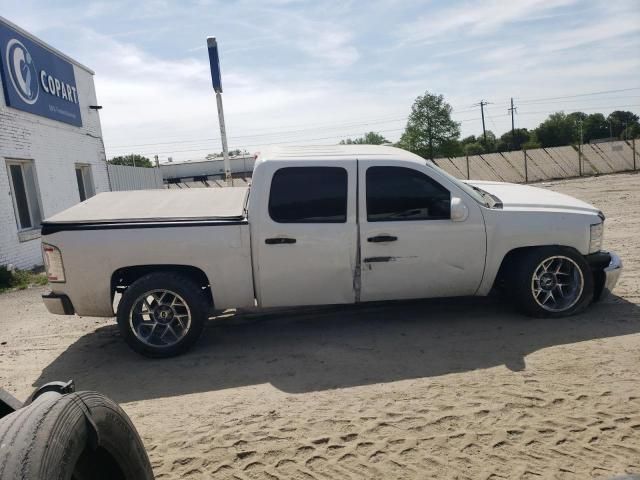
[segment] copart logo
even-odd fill
[[[28,104],[33,104],[37,101],[39,93],[39,85],[37,71],[31,55],[24,45],[16,39],[13,39],[8,42],[6,50],[6,63],[11,81],[16,91],[23,101]]]

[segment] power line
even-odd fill
[[[281,145],[312,142],[316,141],[333,140],[357,135],[361,132],[350,132],[326,137],[312,138],[301,138],[293,140],[289,140],[273,142],[234,145],[235,148],[243,148],[259,146]],[[197,148],[181,150],[151,151],[141,152],[142,155],[168,154],[211,151],[215,146],[205,146]],[[581,108],[580,111],[599,110],[603,108],[612,108],[610,109],[640,107],[640,105],[617,105],[615,106],[604,106],[593,108]],[[548,114],[549,110],[540,111],[519,112],[520,115]],[[380,130],[379,133],[388,133],[402,131],[405,129],[403,128]],[[476,117],[457,121],[461,123],[472,121],[476,121],[480,118]],[[506,114],[499,117],[507,116],[510,114]]]
[[[559,100],[527,102],[521,102],[518,104],[525,105],[561,105],[578,102],[583,102],[586,100],[583,98],[577,98],[575,99]],[[628,95],[630,96],[599,97],[601,98],[588,99],[592,102],[596,102],[616,100],[625,100],[635,98],[640,98],[640,95]]]
[[[316,138],[300,138],[296,139],[272,142],[245,144],[238,144],[238,143],[231,145],[235,148],[242,148],[258,146],[262,146],[310,142],[335,139],[342,139],[361,134],[361,132],[351,132],[349,133],[342,133],[326,137]],[[160,151],[150,150],[143,151],[138,153],[145,155],[166,154],[180,153],[199,152],[209,151],[217,149],[217,145],[203,144],[201,146],[193,145],[189,149]],[[380,130],[377,133],[387,133],[400,131],[404,131],[404,127],[400,128]],[[480,118],[476,117],[459,120],[458,122],[461,123],[473,121],[476,121]]]
[[[313,127],[294,130],[280,130],[271,133],[253,134],[249,134],[230,137],[234,139],[263,137],[268,136],[280,136],[285,134],[309,131],[326,130],[332,130],[347,127],[372,125],[390,123],[407,119],[409,115],[402,116],[390,119],[386,117],[384,120],[376,121],[366,121],[358,123],[351,122],[339,124],[335,123],[329,125],[323,128],[319,127]],[[137,144],[115,145],[109,147],[109,150],[125,150],[136,147],[163,145],[207,142],[210,141],[220,142],[220,137],[209,137],[197,139],[155,142]],[[464,110],[455,110],[455,113],[461,113],[471,111],[476,109],[468,109]],[[468,120],[462,120],[463,122]]]
[[[235,139],[244,138],[251,138],[302,132],[309,131],[324,130],[328,130],[346,127],[361,126],[389,123],[407,119],[407,116],[403,116],[395,118],[379,121],[375,121],[360,123],[334,124],[331,126],[323,128],[310,128],[276,132],[272,133],[254,134],[242,135],[230,137]],[[213,138],[209,138],[163,142],[158,142],[138,144],[122,145],[109,147],[113,149],[118,149],[134,147],[148,146],[189,143],[207,141],[220,141],[219,137]]]
[[[630,108],[640,107],[640,105],[620,105],[616,106],[603,106],[592,108],[581,108],[575,111],[585,111],[605,109]],[[550,114],[549,110],[543,110],[545,111],[520,112],[519,115],[543,114]]]
[[[529,99],[519,99],[519,103],[522,104],[536,102],[540,100],[554,100],[570,98],[574,98],[588,96],[599,95],[611,93],[618,93],[627,91],[640,90],[640,87],[634,87],[630,88],[622,89],[592,92],[561,96],[553,97],[544,97]]]
[[[281,130],[285,128],[299,127],[299,125],[294,125],[275,127],[269,127],[256,130],[256,131],[276,130],[276,132],[247,134],[233,137],[235,139],[244,138],[267,137],[273,135],[278,136],[291,133],[296,133],[306,131],[323,130],[362,125],[371,125],[389,123],[406,119],[409,115],[404,115],[393,119],[388,119],[388,117],[383,117],[378,120],[360,121],[356,120],[339,124],[334,123],[310,124],[302,128],[294,130]],[[520,99],[520,104],[545,104],[544,100],[560,100],[564,99],[623,92],[636,90],[640,90],[640,87],[632,87],[632,88],[591,92],[553,97],[547,97],[524,99]],[[126,151],[127,149],[145,146],[165,145],[195,143],[206,141],[219,142],[221,138],[199,138],[201,139],[166,141],[154,142],[135,144],[128,144],[109,146],[110,151],[117,150]],[[453,108],[454,113],[463,113],[476,110],[475,108],[459,109]],[[508,103],[497,103],[494,105],[508,105]],[[546,102],[550,104],[556,102]],[[617,97],[620,98],[629,98],[627,97]],[[479,106],[476,103],[474,107]],[[162,140],[166,140],[165,136]]]

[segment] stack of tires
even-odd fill
[[[154,478],[149,460],[139,435],[129,418],[117,404],[100,393],[88,391],[64,394],[48,391],[35,398],[31,403],[0,419],[0,480],[150,480]]]

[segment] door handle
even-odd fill
[[[386,235],[377,235],[379,236],[370,237],[366,240],[369,242],[373,243],[390,242],[395,241],[398,239],[396,236]]]
[[[276,237],[274,238],[269,238],[265,239],[265,243],[269,245],[286,244],[292,244],[296,243],[296,238]]]
[[[387,256],[388,257],[369,257],[364,259],[365,264],[366,263],[371,263],[388,262],[392,261],[395,257],[391,257]]]

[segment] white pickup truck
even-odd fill
[[[134,350],[150,356],[170,356],[185,351],[197,340],[210,313],[215,310],[351,303],[417,298],[486,295],[494,288],[503,287],[523,312],[533,316],[564,316],[579,312],[615,284],[623,267],[617,255],[601,250],[604,215],[597,208],[569,196],[532,186],[456,179],[428,161],[395,147],[362,145],[283,148],[264,153],[257,158],[251,188],[167,190],[102,193],[52,217],[42,223],[42,248],[52,292],[42,297],[50,313],[105,317],[114,315],[114,303],[121,334]]]

